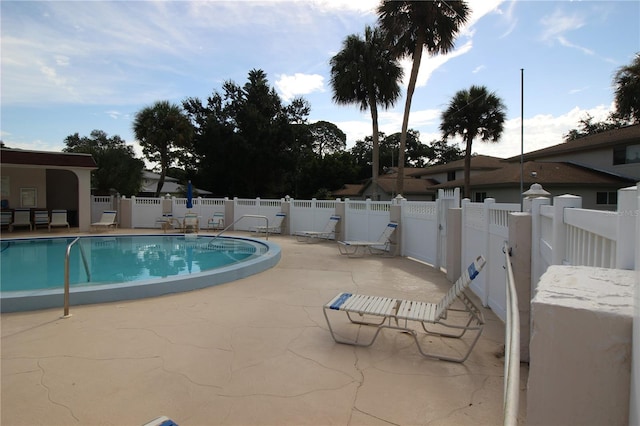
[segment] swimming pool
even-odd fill
[[[275,266],[280,258],[280,247],[267,241],[247,238],[173,235],[128,235],[83,237],[71,248],[69,261],[70,305],[98,303],[155,296],[207,287],[235,280],[258,273]],[[68,246],[76,237],[13,239],[0,241],[0,312],[10,312],[63,306],[65,254]]]

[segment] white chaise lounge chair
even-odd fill
[[[342,218],[338,215],[334,215],[330,217],[330,218],[325,227],[322,231],[303,231],[296,234],[297,241],[310,243],[317,242],[321,239],[330,239],[335,238],[335,229],[337,224]]]
[[[66,227],[70,230],[70,226],[68,222],[67,215],[67,210],[52,210],[51,219],[49,226],[49,232],[51,229],[51,227]]]
[[[7,230],[10,230],[11,225],[13,216],[11,211],[4,211],[0,212],[0,228],[3,227],[7,227]]]
[[[340,293],[324,305],[324,313],[332,338],[338,343],[367,347],[373,344],[382,329],[387,328],[402,331],[412,336],[421,354],[426,357],[456,362],[464,362],[472,351],[482,332],[484,325],[484,319],[481,311],[464,292],[486,263],[480,255],[463,273],[438,303],[433,303],[347,293]],[[461,339],[468,330],[473,336],[469,339],[465,339],[466,350],[459,350],[457,354],[428,352],[426,347],[433,340],[433,336]],[[345,313],[351,324],[357,325],[353,338],[340,337],[331,324],[328,312],[341,311]],[[376,330],[370,340],[362,342],[358,340],[371,333],[364,333],[360,326],[374,326]],[[461,302],[461,307],[455,308],[453,306],[457,299]],[[420,325],[425,333],[420,333],[415,327]],[[366,317],[377,317],[378,321],[367,320]],[[429,330],[427,326],[435,326],[434,330]],[[444,330],[454,330],[457,332],[448,332]]]
[[[19,226],[22,227],[28,226],[30,231],[32,230],[31,215],[30,209],[15,209],[14,211],[13,220],[9,227],[10,232],[12,232],[14,228]]]
[[[50,231],[49,223],[50,223],[48,211],[47,211],[41,210],[43,211],[34,211],[33,218],[33,229],[36,230],[38,226],[46,226]]]
[[[102,228],[107,229],[111,227],[117,228],[116,216],[117,212],[115,211],[104,211],[99,222],[92,223],[91,226],[93,228]]]
[[[350,256],[355,256],[359,253],[363,253],[367,251],[371,254],[379,254],[389,252],[391,244],[390,237],[397,228],[398,224],[395,222],[389,222],[389,223],[377,241],[338,241],[338,246],[340,254]]]
[[[286,213],[280,212],[276,214],[275,220],[267,225],[256,226],[253,230],[257,233],[282,233],[282,226],[283,222],[286,217]]]

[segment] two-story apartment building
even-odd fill
[[[471,201],[480,201],[488,197],[494,198],[499,202],[521,202],[522,188],[527,189],[534,183],[540,183],[552,196],[566,194],[580,195],[583,199],[583,207],[597,209],[614,209],[617,204],[617,189],[635,185],[640,179],[640,124],[597,134],[505,159],[480,155],[471,158]],[[464,159],[446,164],[420,169],[405,169],[405,192],[403,196],[410,200],[432,200],[438,189],[464,187]],[[333,194],[345,197],[348,188],[350,198],[371,198],[373,192],[370,181],[358,186],[351,186]],[[380,200],[389,200],[395,196],[395,178],[380,177],[377,192]],[[423,182],[411,182],[418,179]]]

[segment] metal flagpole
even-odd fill
[[[523,208],[523,202],[524,182],[523,184],[524,174],[523,160],[524,150],[524,143],[523,136],[524,132],[523,130],[524,114],[523,109],[524,111],[524,104],[523,99],[524,91],[523,87],[524,83],[524,70],[525,69],[521,68],[521,150],[520,163],[521,173],[520,179],[521,209],[522,212]]]

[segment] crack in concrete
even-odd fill
[[[210,347],[198,345],[190,343],[179,342],[175,342],[169,338],[160,334],[153,329],[130,327],[125,327],[121,328],[117,328],[117,330],[123,330],[144,331],[148,332],[165,341],[172,345],[177,345],[191,347],[204,350],[218,350],[226,352],[231,352],[231,350],[226,348],[215,347]]]
[[[38,359],[37,364],[41,372],[39,384],[46,390],[47,394],[47,398],[49,402],[55,405],[65,408],[78,424],[80,422],[79,418],[75,415],[71,407],[53,400],[51,396],[51,390],[44,382],[44,377],[46,373],[44,367],[40,363]]]

